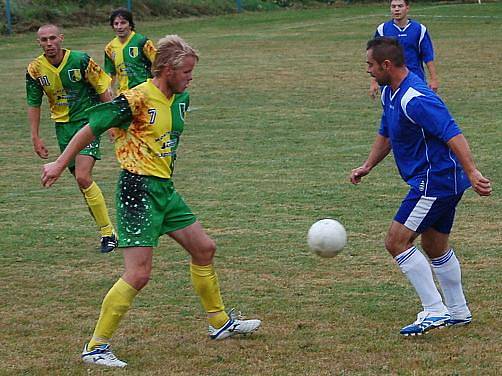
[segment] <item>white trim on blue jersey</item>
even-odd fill
[[[421,45],[424,38],[427,32],[427,31],[426,27],[422,24],[420,24],[421,29],[419,41],[418,47],[419,49],[419,54],[421,51]]]
[[[395,160],[400,174],[407,183],[425,196],[445,197],[459,194],[469,187],[470,183],[463,169],[447,144],[450,139],[462,133],[443,101],[417,76],[410,72],[393,93],[390,86],[385,86],[382,90],[381,100],[383,108],[382,118],[379,133],[384,137],[389,138]]]
[[[384,29],[383,31],[384,25],[386,23],[382,23],[377,27],[377,31],[379,35],[379,36],[383,37],[384,36],[383,32],[384,34]]]
[[[417,123],[407,114],[406,107],[411,100],[416,97],[425,95],[414,89],[414,88],[410,87],[406,92],[401,99],[401,106],[403,110],[404,113],[409,120],[415,124]]]
[[[430,36],[426,27],[413,19],[409,19],[407,25],[401,29],[392,19],[377,26],[374,37],[387,37],[394,38],[399,41],[404,51],[406,65],[410,70],[424,80],[425,78],[424,64],[434,60],[434,50]]]

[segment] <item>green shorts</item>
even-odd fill
[[[119,176],[116,193],[116,203],[117,225],[119,241],[119,247],[154,247],[158,245],[158,240],[161,235],[185,228],[196,222],[196,217],[188,206],[174,188],[172,180],[150,176],[137,175],[122,169]]]
[[[73,121],[75,122],[61,123],[55,123],[56,134],[59,146],[61,152],[63,152],[68,145],[70,141],[74,136],[88,121]],[[98,137],[78,153],[81,155],[88,155],[92,157],[97,160],[101,160],[100,145],[100,138]],[[74,160],[70,162],[68,167],[70,170],[74,168],[75,164]]]

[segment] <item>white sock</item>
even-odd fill
[[[434,282],[430,265],[428,261],[416,247],[412,247],[396,256],[395,259],[401,270],[404,273],[415,289],[421,301],[424,311],[428,312],[441,313],[445,312],[446,308],[443,303],[441,296]]]
[[[465,318],[470,315],[466,300],[463,291],[461,279],[461,270],[459,262],[452,248],[445,255],[431,260],[432,264],[432,268],[436,276],[443,293],[446,305],[450,313],[453,318]]]

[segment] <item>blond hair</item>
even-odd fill
[[[177,35],[168,35],[158,41],[156,57],[152,65],[152,74],[154,77],[158,76],[164,67],[169,66],[175,69],[182,65],[185,58],[190,56],[194,58],[198,61],[199,57],[196,50],[193,48],[180,37]]]

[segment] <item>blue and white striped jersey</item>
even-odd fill
[[[391,146],[400,175],[410,186],[420,191],[422,195],[433,197],[444,197],[459,194],[469,187],[470,183],[462,167],[456,157],[447,144],[450,139],[462,133],[444,103],[437,94],[427,87],[426,83],[411,71],[394,93],[390,86],[383,86],[381,98],[383,110],[379,134],[390,139]]]
[[[434,60],[434,51],[432,42],[426,27],[420,23],[410,19],[405,27],[401,29],[393,20],[380,24],[377,28],[374,37],[383,37],[381,36],[396,38],[404,49],[405,61],[407,68],[425,81],[425,74],[423,64]]]

